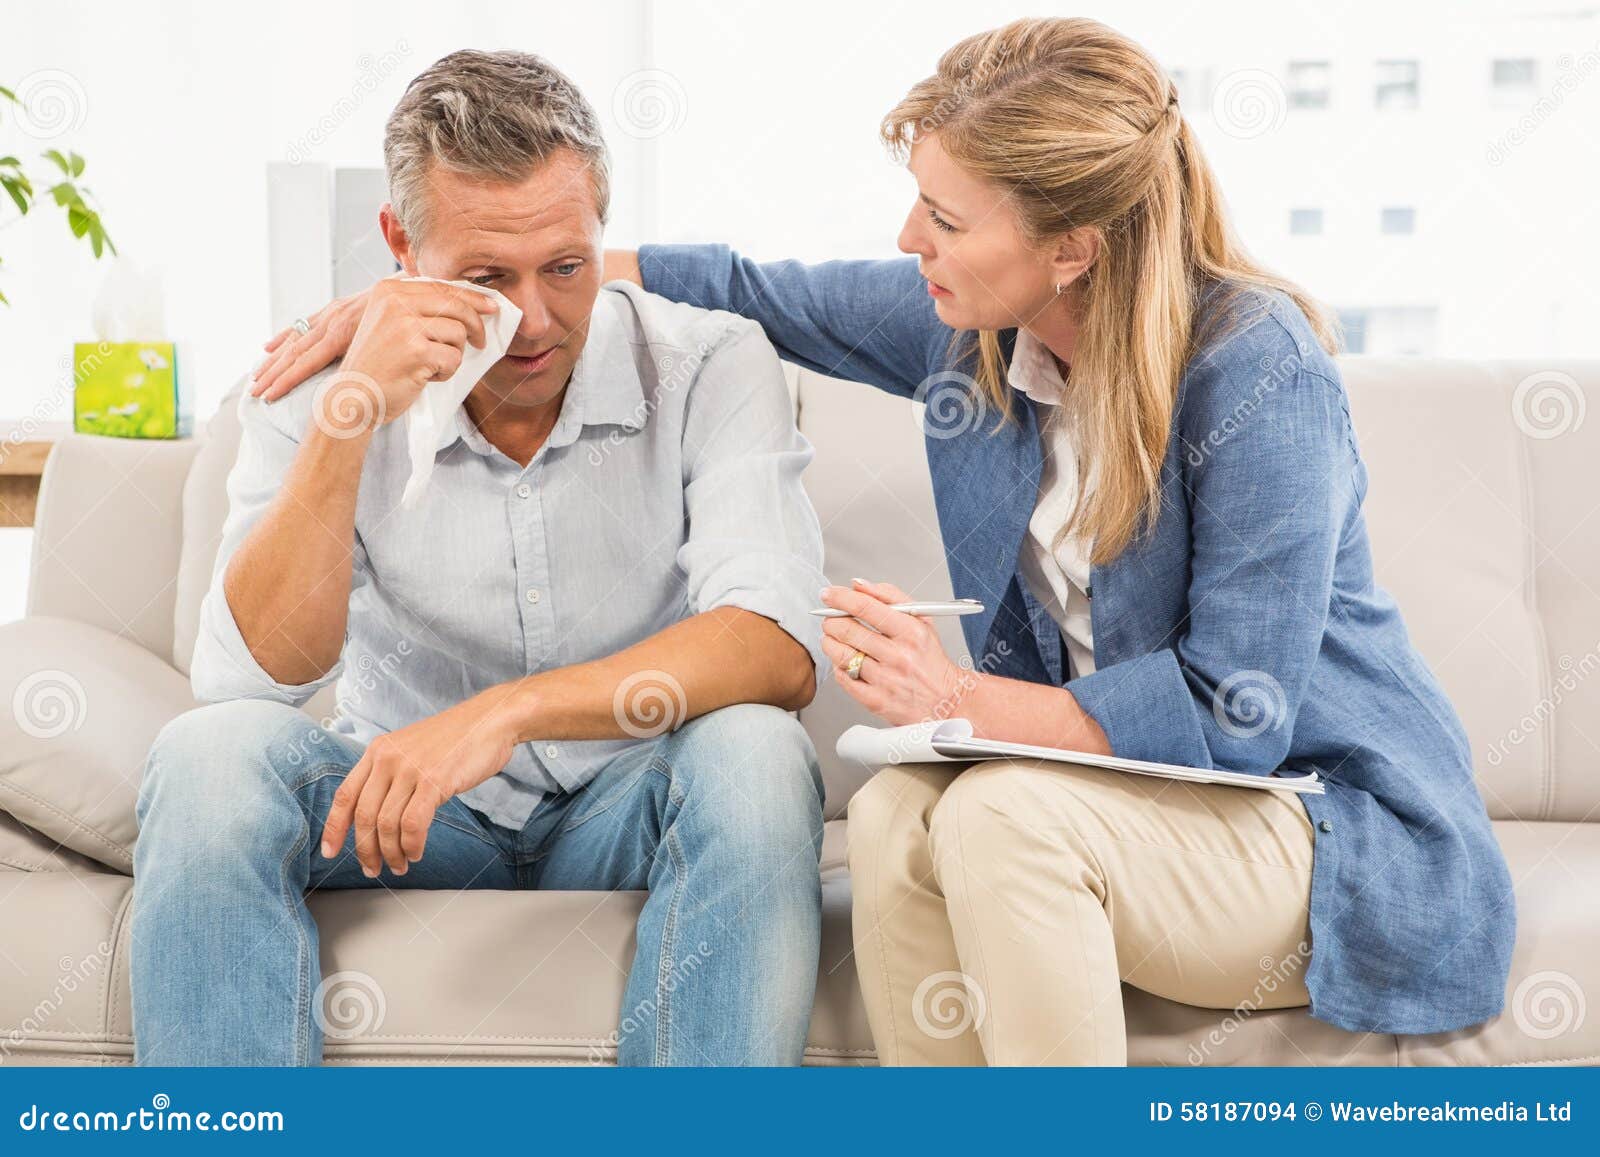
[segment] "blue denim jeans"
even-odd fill
[[[320,981],[318,931],[303,898],[309,888],[647,890],[619,1028],[618,1053],[621,1064],[796,1064],[802,1058],[816,980],[820,932],[821,780],[813,748],[795,718],[772,706],[740,705],[709,713],[666,735],[622,752],[580,791],[545,797],[520,832],[497,826],[454,798],[436,812],[422,858],[401,875],[363,876],[351,835],[334,859],[323,859],[317,844],[334,792],[359,759],[360,750],[282,703],[240,701],[202,707],[173,720],[158,736],[146,764],[138,805],[131,968],[136,1063],[144,1065],[307,1065],[321,1060],[323,1035],[312,1003]]]

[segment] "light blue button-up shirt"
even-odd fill
[[[313,398],[332,366],[276,404],[241,396],[242,446],[228,481],[229,511],[191,665],[193,687],[203,701],[263,697],[298,705],[337,679],[339,706],[330,729],[363,744],[512,679],[610,655],[694,614],[732,605],[769,617],[810,651],[820,680],[826,669],[819,620],[807,613],[824,583],[820,526],[800,481],[813,449],[797,429],[780,361],[757,324],[672,302],[616,282],[600,291],[586,341],[549,438],[525,469],[486,441],[463,409],[440,435],[433,474],[418,506],[407,511],[398,504],[410,470],[402,421],[375,434],[363,468],[355,524],[355,561],[345,644],[338,664],[320,679],[301,685],[279,684],[260,667],[244,642],[221,588],[226,562],[277,495],[311,418]],[[463,795],[462,800],[498,824],[520,829],[544,793],[580,788],[619,752],[647,739],[537,740],[519,745],[504,771]]]

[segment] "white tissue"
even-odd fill
[[[505,354],[520,322],[522,312],[504,296],[491,288],[464,281],[449,282],[482,293],[496,300],[499,306],[498,312],[484,316],[485,344],[480,350],[468,341],[458,371],[446,381],[430,382],[404,415],[411,472],[401,498],[401,507],[408,509],[414,507],[427,487],[443,430],[447,431],[463,401],[486,372]],[[405,280],[441,280],[414,276]]]
[[[96,340],[109,343],[132,342],[158,342],[167,340],[162,282],[159,272],[144,270],[128,257],[118,257],[113,260],[91,304],[91,323]]]

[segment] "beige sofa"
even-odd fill
[[[1600,414],[1581,419],[1600,389],[1600,364],[1349,360],[1343,364],[1372,481],[1367,506],[1380,580],[1400,599],[1415,640],[1457,703],[1476,751],[1479,783],[1516,880],[1520,930],[1503,1016],[1467,1031],[1417,1038],[1345,1033],[1297,1011],[1205,1010],[1125,989],[1130,1058],[1136,1065],[1600,1063],[1600,978],[1600,489]],[[0,629],[0,786],[0,918],[0,1063],[128,1064],[132,1048],[128,979],[133,804],[145,749],[163,722],[192,705],[186,675],[199,601],[211,569],[237,429],[226,404],[202,439],[181,445],[70,437],[53,453],[43,484],[27,618]],[[326,973],[348,988],[327,1052],[330,1063],[611,1061],[639,894],[345,892],[314,896]],[[798,420],[818,451],[807,482],[826,529],[829,576],[881,576],[928,597],[948,593],[914,407],[861,386],[794,373]],[[827,920],[808,1058],[815,1064],[866,1064],[874,1059],[851,958],[842,815],[863,772],[841,766],[831,752],[838,731],[859,717],[831,686],[802,716],[827,764],[829,824],[822,869]]]

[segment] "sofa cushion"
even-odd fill
[[[172,657],[174,667],[187,676],[193,652],[198,636],[201,604],[210,585],[228,506],[226,481],[237,455],[242,430],[236,407],[246,379],[241,379],[231,388],[208,423],[184,487],[183,508],[183,543],[176,572]]]
[[[951,598],[951,584],[941,543],[922,434],[922,406],[869,387],[802,370],[798,372],[800,429],[816,448],[816,456],[803,481],[823,529],[826,574],[833,584],[848,585],[854,576],[894,583],[919,598],[938,600]],[[827,788],[826,808],[829,818],[843,817],[851,797],[871,771],[842,761],[835,753],[836,738],[854,723],[882,724],[829,679],[824,681],[812,703],[799,714],[815,745]],[[948,653],[958,662],[968,655],[958,620],[948,617],[934,622]]]
[[[326,1006],[342,1036],[329,1039],[326,1059],[333,1064],[610,1062],[642,893],[380,891],[319,892],[309,900],[320,929]],[[1595,924],[1589,884],[1600,872],[1600,824],[1496,822],[1517,889],[1519,935],[1505,1014],[1471,1030],[1420,1037],[1347,1032],[1310,1017],[1305,1009],[1211,1010],[1183,1005],[1123,986],[1131,1063],[1138,1065],[1249,1065],[1542,1064],[1600,1063],[1600,1018],[1585,1006],[1585,994],[1600,991],[1600,927]],[[128,1063],[131,1057],[126,906],[133,881],[117,875],[0,872],[0,950],[21,972],[0,988],[0,1064],[10,1056],[32,1063]],[[824,933],[807,1062],[816,1064],[869,1063],[873,1057],[850,944],[848,879],[840,862],[844,824],[829,823],[823,853]],[[114,945],[110,973],[103,973],[101,943]]]
[[[12,707],[0,716],[0,809],[58,844],[124,873],[130,871],[136,831],[135,804],[145,758],[158,730],[170,719],[196,705],[186,678],[138,644],[101,628],[63,619],[32,617],[0,626],[0,702]]]
[[[180,556],[183,527],[178,514],[182,492],[199,442],[194,439],[163,441],[67,434],[52,449],[41,481],[29,576],[26,614],[67,618],[94,625],[128,638],[164,660],[172,653],[174,615],[174,573]]]
[[[44,834],[27,826],[11,815],[0,810],[0,871],[42,872],[47,871],[96,873],[109,871],[104,865],[72,851]]]

